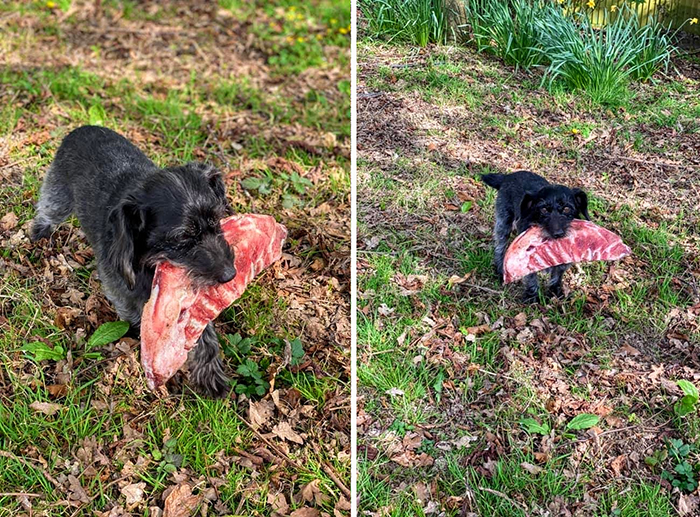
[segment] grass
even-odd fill
[[[71,1],[50,6],[43,2],[8,2],[0,6],[0,106],[0,217],[12,212],[18,220],[0,231],[4,279],[0,286],[0,506],[9,516],[22,513],[25,502],[11,493],[29,493],[33,511],[59,516],[79,516],[121,510],[146,515],[164,504],[163,492],[187,482],[198,497],[206,492],[214,498],[200,506],[228,514],[271,515],[281,500],[293,511],[308,506],[326,513],[349,514],[346,494],[333,479],[349,484],[349,372],[348,295],[349,230],[345,231],[350,183],[349,7],[340,1],[318,0],[309,4],[226,1],[204,8],[195,2],[141,7],[137,2],[105,1],[98,13],[93,2]],[[50,243],[30,244],[26,237],[41,181],[63,136],[72,128],[88,123],[108,126],[127,136],[160,166],[194,159],[214,163],[225,175],[230,202],[238,211],[272,214],[289,229],[288,257],[273,273],[265,273],[216,322],[223,341],[239,335],[225,359],[237,389],[228,400],[205,400],[185,387],[159,399],[146,390],[135,341],[124,337],[120,342],[89,348],[86,341],[100,324],[118,319],[96,280],[93,255],[74,218],[59,227]],[[271,436],[266,444],[248,424],[250,404],[268,404],[271,410],[256,432]],[[273,427],[285,421],[303,438],[303,445],[275,437]],[[39,360],[24,351],[26,343],[39,343],[62,359]],[[123,487],[142,488],[138,501],[127,503]],[[248,179],[270,178],[266,189],[250,189]],[[93,32],[83,29],[103,16],[112,20]],[[287,340],[293,346],[292,364],[282,364]],[[303,499],[301,489],[316,491],[316,498]],[[185,44],[196,39],[199,51]],[[238,48],[240,36],[250,45]],[[253,394],[262,385],[264,396]]]
[[[617,106],[630,94],[629,85],[634,80],[647,81],[662,69],[667,71],[671,56],[678,52],[675,42],[678,31],[673,32],[657,19],[649,18],[643,25],[637,10],[624,3],[605,15],[605,22],[602,27],[593,25],[586,7],[569,3],[530,2],[522,0],[500,0],[491,2],[481,1],[465,3],[463,11],[464,17],[460,25],[464,33],[461,39],[465,39],[479,50],[495,54],[506,63],[527,69],[539,65],[546,69],[542,83],[553,89],[555,82],[568,90],[585,94],[596,104]]]
[[[687,90],[697,86],[697,79],[675,76],[666,82],[635,87],[636,100],[624,97],[620,109],[603,109],[589,97],[562,90],[542,91],[530,72],[516,72],[491,57],[456,47],[435,46],[417,56],[409,45],[387,45],[370,38],[358,43],[359,90],[373,93],[359,99],[358,110],[358,383],[360,399],[358,470],[359,511],[383,515],[475,514],[505,516],[576,512],[588,515],[673,515],[679,497],[662,482],[662,471],[673,471],[671,460],[651,469],[644,458],[664,448],[667,435],[689,444],[698,443],[697,415],[679,418],[672,411],[678,393],[669,393],[649,377],[651,370],[671,381],[692,377],[699,367],[690,355],[700,336],[685,315],[697,304],[698,220],[691,212],[695,197],[690,183],[697,167],[687,144],[697,138],[700,128],[692,116],[700,105],[700,96]],[[575,266],[564,276],[570,295],[560,303],[544,299],[534,307],[519,304],[519,287],[500,287],[493,273],[491,234],[496,192],[480,183],[480,173],[531,169],[556,182],[580,187],[589,192],[591,219],[623,236],[634,257],[614,265],[597,263]],[[579,413],[598,416],[599,445],[593,446],[589,431],[566,428]],[[522,423],[528,417],[545,427],[542,433]],[[690,61],[675,61],[674,66],[689,66]],[[682,130],[670,130],[674,118]],[[700,464],[697,454],[688,463]]]
[[[369,32],[374,36],[397,42],[406,41],[424,47],[430,43],[442,43],[447,39],[449,28],[447,3],[443,0],[361,0],[360,6],[369,25]]]

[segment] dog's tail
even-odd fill
[[[500,188],[506,176],[503,174],[494,173],[490,174],[481,174],[481,178],[483,182],[497,190]]]

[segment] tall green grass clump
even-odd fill
[[[669,59],[672,48],[665,32],[656,24],[642,26],[637,11],[623,4],[618,15],[611,19],[601,28],[594,27],[586,13],[563,14],[562,9],[551,4],[544,7],[542,17],[538,20],[541,48],[551,63],[545,74],[550,83],[558,79],[571,90],[583,90],[594,102],[605,105],[617,105],[627,97],[630,80],[650,77]]]
[[[678,30],[671,34],[669,26],[665,26],[656,19],[649,19],[647,24],[640,28],[637,37],[640,50],[637,54],[633,62],[632,71],[632,77],[637,80],[643,81],[647,81],[662,68],[667,71],[672,55],[679,49],[672,43]]]
[[[391,41],[409,42],[424,47],[430,43],[445,43],[447,35],[447,28],[448,18],[445,0],[359,0],[359,4],[369,25],[369,30],[373,35],[387,38]]]
[[[527,68],[542,63],[545,57],[539,45],[540,38],[537,20],[541,17],[542,3],[528,0],[467,0],[464,5],[467,24],[471,30],[471,37],[479,51],[489,51],[500,57],[507,63],[520,67]]]
[[[502,58],[506,63],[521,67],[546,66],[543,84],[564,86],[569,91],[584,91],[594,102],[605,105],[621,104],[629,95],[628,86],[632,80],[646,81],[662,68],[668,67],[672,55],[676,50],[672,42],[675,34],[654,19],[643,25],[637,11],[625,3],[609,14],[603,27],[594,26],[585,10],[573,9],[569,3],[562,4],[545,0],[464,0],[465,25],[469,38],[479,51],[488,51]]]

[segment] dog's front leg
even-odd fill
[[[562,279],[564,272],[571,266],[568,264],[562,264],[564,265],[555,266],[549,269],[551,274],[550,279],[548,283],[548,287],[547,294],[554,297],[559,298],[563,297],[564,295],[562,287]]]
[[[209,323],[205,329],[196,346],[189,354],[189,361],[190,381],[198,390],[210,396],[219,398],[227,395],[230,389],[229,380],[225,373],[224,365],[219,352],[220,350],[218,338],[213,323]]]
[[[534,303],[538,301],[538,293],[539,289],[538,278],[537,273],[533,273],[524,277],[523,280],[524,289],[523,296],[523,303]]]

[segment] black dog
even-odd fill
[[[139,329],[143,306],[149,297],[156,263],[164,259],[185,268],[194,281],[204,286],[228,282],[236,276],[233,254],[223,236],[219,220],[232,211],[227,201],[224,183],[215,167],[199,163],[160,169],[124,137],[104,127],[86,126],[72,131],[62,142],[42,184],[31,236],[33,241],[50,236],[55,226],[74,213],[95,252],[98,271],[105,293],[122,319],[129,321],[133,329]],[[219,353],[219,343],[214,327],[210,322],[190,356],[190,379],[197,388],[213,397],[227,394],[229,385]]]
[[[498,190],[496,202],[496,220],[494,230],[494,241],[495,253],[494,262],[498,278],[503,281],[503,261],[509,238],[514,226],[519,234],[534,225],[540,226],[548,238],[557,239],[565,236],[573,219],[582,217],[589,221],[587,194],[578,188],[571,189],[565,186],[551,184],[539,175],[526,171],[520,171],[509,174],[487,174],[480,176],[486,184]],[[569,266],[561,265],[549,268],[551,275],[548,285],[548,294],[558,297],[563,295],[561,283],[563,274]],[[523,280],[525,288],[523,299],[528,303],[537,301],[538,292],[537,273],[526,276]]]

